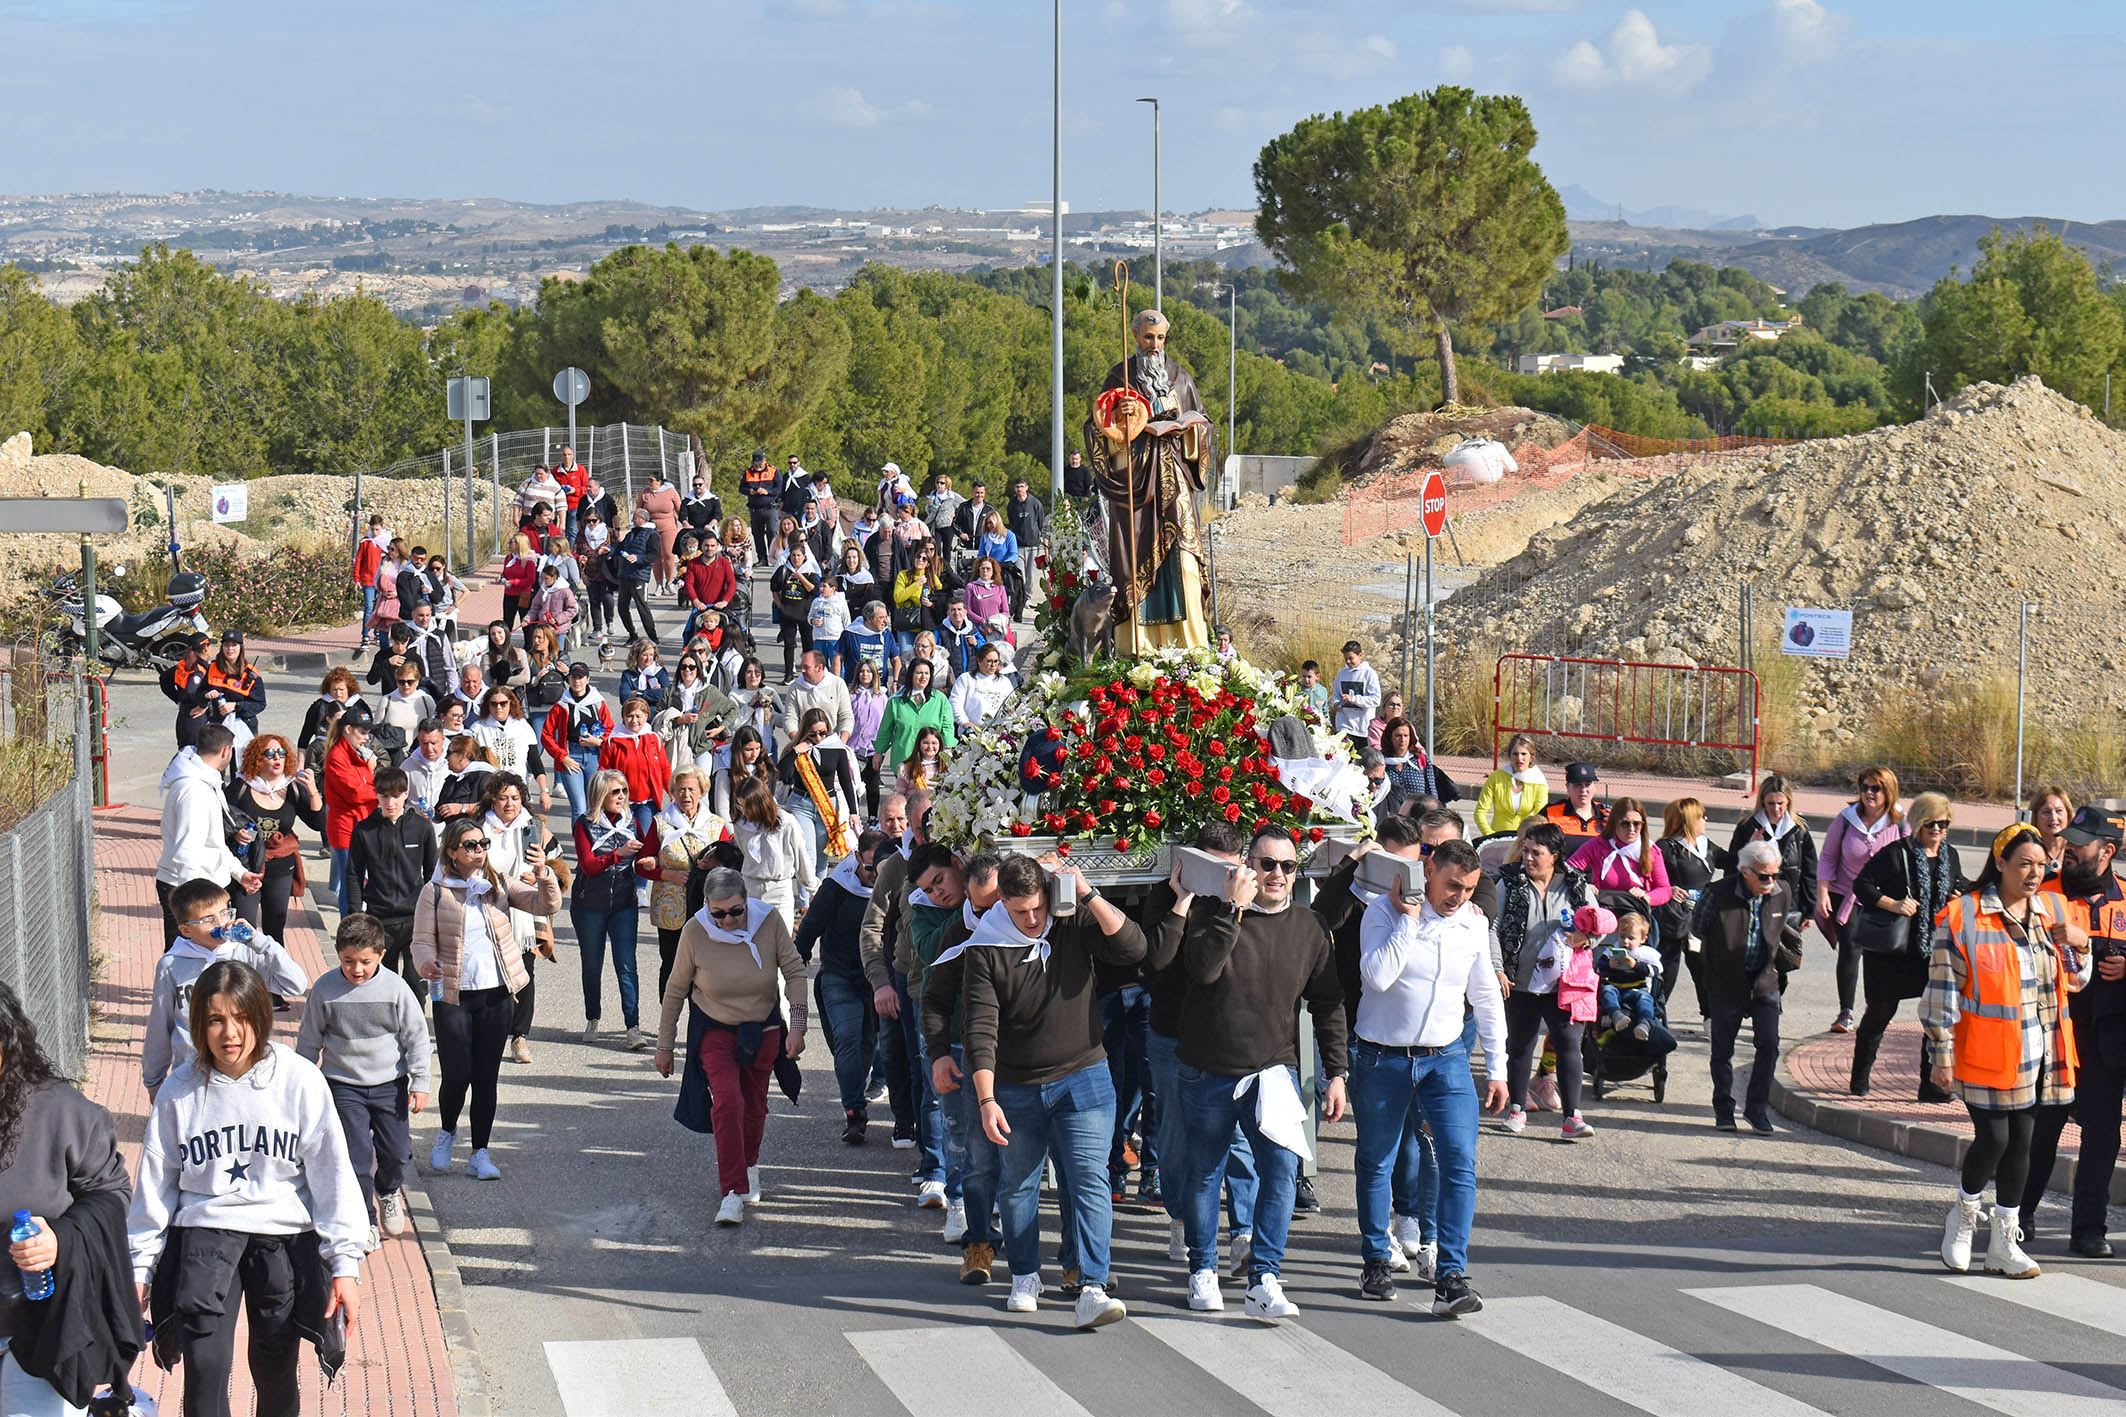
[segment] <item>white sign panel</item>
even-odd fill
[[[212,518],[215,523],[233,523],[245,521],[248,515],[248,489],[246,484],[215,485],[211,488],[212,508]]]
[[[1796,608],[1790,607],[1786,610],[1780,649],[1788,655],[1844,659],[1850,656],[1852,615],[1848,610]]]

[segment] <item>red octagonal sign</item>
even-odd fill
[[[1429,471],[1421,488],[1421,511],[1422,525],[1429,538],[1436,538],[1444,532],[1447,518],[1447,497],[1445,481],[1439,470]]]

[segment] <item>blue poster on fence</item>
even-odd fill
[[[1852,613],[1848,610],[1796,608],[1791,607],[1786,610],[1780,649],[1790,655],[1844,659],[1850,655]]]

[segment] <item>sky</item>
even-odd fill
[[[1009,207],[1050,193],[1053,7],[1034,0],[375,0],[0,0],[0,53],[11,57],[0,121],[0,192],[258,190],[353,196],[491,196],[538,202],[626,198],[714,211],[756,205]],[[1137,97],[1162,99],[1166,209],[1253,208],[1252,162],[1264,143],[1311,113],[1358,109],[1450,82],[1524,97],[1539,128],[1538,160],[1552,180],[1634,208],[1673,204],[1785,224],[1848,226],[1947,212],[2099,220],[2126,216],[2126,172],[2107,139],[2126,56],[2121,0],[1171,0],[1063,0],[1063,193],[1074,211],[1151,206],[1150,110]]]

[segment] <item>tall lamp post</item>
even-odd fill
[[[1154,233],[1155,238],[1154,269],[1155,298],[1153,308],[1163,313],[1163,229],[1161,187],[1160,99],[1154,97],[1140,98],[1138,102],[1152,104],[1154,116]]]
[[[1229,367],[1228,434],[1227,453],[1229,457],[1237,455],[1236,423],[1237,391],[1237,282],[1227,282],[1226,287],[1229,297]]]
[[[1061,0],[1053,0],[1053,20],[1052,208],[1051,293],[1052,332],[1051,349],[1051,454],[1051,508],[1063,496],[1065,455],[1064,400],[1063,224],[1060,195],[1061,35]]]

